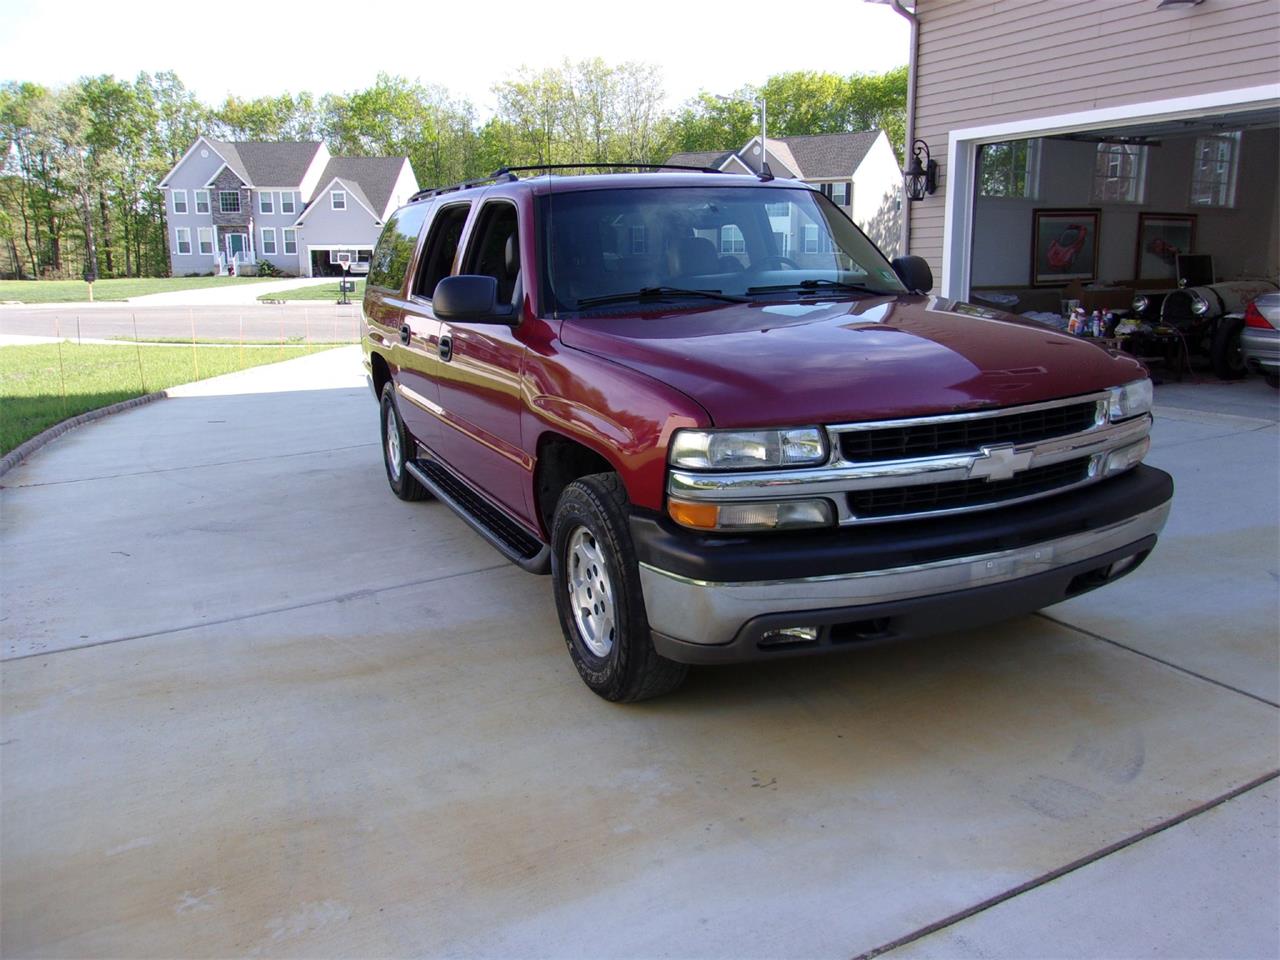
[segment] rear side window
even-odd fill
[[[470,208],[470,204],[456,204],[442,208],[433,220],[425,246],[417,279],[412,292],[419,297],[430,299],[438,282],[451,273],[458,251],[463,230]]]
[[[421,229],[431,207],[430,203],[421,203],[400,209],[389,219],[376,246],[369,269],[368,284],[391,290],[400,290],[416,246]]]

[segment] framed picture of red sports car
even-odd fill
[[[1058,209],[1035,209],[1033,213],[1033,240],[1031,282],[1033,286],[1047,286],[1060,285],[1075,281],[1088,282],[1097,278],[1099,223],[1099,209],[1062,210]]]
[[[1139,214],[1139,222],[1134,273],[1135,278],[1140,281],[1173,280],[1177,278],[1177,258],[1179,254],[1189,254],[1194,252],[1196,218],[1195,214],[1164,214],[1143,212]]]

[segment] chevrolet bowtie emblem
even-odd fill
[[[1018,472],[1024,470],[1030,465],[1033,455],[1031,450],[1016,452],[1012,443],[993,446],[983,446],[979,457],[974,459],[969,468],[969,478],[974,479],[983,479],[989,482],[1010,479]]]

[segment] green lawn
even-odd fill
[[[67,340],[62,343],[0,347],[0,456],[60,421],[85,412],[172,386],[323,350],[329,347],[292,344],[275,347],[170,346],[77,345]]]
[[[260,295],[257,300],[315,301],[337,302],[340,298],[339,283],[335,278],[333,282],[302,287]],[[356,282],[355,290],[347,296],[353,303],[362,301],[365,288],[365,278],[358,278]]]
[[[102,279],[93,284],[94,301],[116,301],[149,294],[239,284],[250,284],[278,278],[254,277],[209,277],[138,278]],[[80,280],[49,280],[45,281],[0,281],[0,301],[20,301],[26,303],[85,302],[89,299],[89,285]]]

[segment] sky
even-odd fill
[[[564,1],[546,4],[489,0],[442,4],[435,0],[314,0],[310,2],[153,0],[0,0],[0,81],[32,81],[56,87],[82,76],[109,73],[131,79],[140,71],[173,70],[204,102],[217,105],[230,93],[242,98],[308,90],[318,95],[367,88],[380,70],[442,86],[471,100],[485,117],[495,106],[490,87],[522,66],[537,68],[598,56],[611,64],[635,60],[660,67],[670,107],[701,91],[724,94],[784,71],[879,72],[907,63],[908,32],[906,22],[886,6],[855,0],[810,0],[791,15],[778,3],[708,4],[651,0],[643,4]]]

